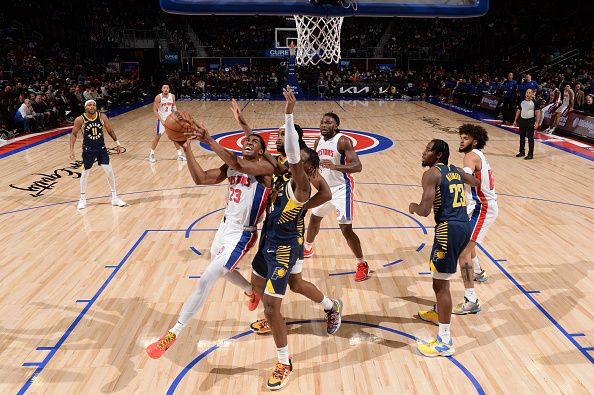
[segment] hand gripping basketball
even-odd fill
[[[191,133],[194,128],[195,122],[190,114],[186,112],[182,111],[175,111],[170,114],[165,120],[164,124],[166,133],[170,140],[181,143],[185,142],[187,139],[186,133]]]

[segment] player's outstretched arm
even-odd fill
[[[410,214],[417,214],[426,217],[430,214],[435,196],[436,188],[440,182],[441,174],[436,168],[431,168],[424,173],[422,179],[423,194],[420,203],[410,203],[409,208]]]
[[[286,100],[285,115],[285,135],[284,140],[285,150],[290,171],[292,175],[293,191],[296,199],[300,202],[304,202],[309,199],[310,191],[310,183],[301,160],[301,152],[299,144],[299,137],[294,125],[293,114],[293,110],[296,103],[296,98],[290,87],[283,88],[283,94]]]
[[[195,158],[191,148],[191,143],[195,140],[188,139],[182,146],[186,155],[188,169],[196,185],[210,185],[217,184],[226,179],[228,166],[224,163],[221,167],[204,171]]]
[[[193,133],[185,133],[188,138],[197,139],[210,146],[213,150],[230,168],[243,173],[255,176],[270,176],[274,173],[274,169],[271,163],[262,160],[258,161],[248,161],[238,157],[233,153],[223,147],[214,139],[210,135],[207,129],[202,125],[196,124]]]
[[[243,130],[246,137],[252,134],[253,132],[251,128],[247,123],[238,104],[235,99],[232,99],[230,108],[232,112],[235,119]]]

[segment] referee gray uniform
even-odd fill
[[[515,156],[520,157],[525,155],[525,141],[528,137],[528,147],[529,145],[528,154],[524,158],[528,160],[533,158],[534,146],[534,130],[537,112],[540,111],[540,106],[536,100],[532,99],[533,100],[525,100],[521,101],[517,108],[520,112],[520,116],[517,120],[520,134],[520,142],[519,153]]]

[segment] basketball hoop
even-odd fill
[[[340,37],[341,29],[344,17],[322,17],[302,15],[294,15],[298,37],[296,59],[297,65],[316,65],[321,62],[329,64],[338,63],[341,57]]]

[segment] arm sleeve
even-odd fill
[[[300,159],[300,155],[299,140],[297,132],[294,126],[293,114],[285,114],[285,148],[286,154],[289,164],[295,164],[299,163]]]

